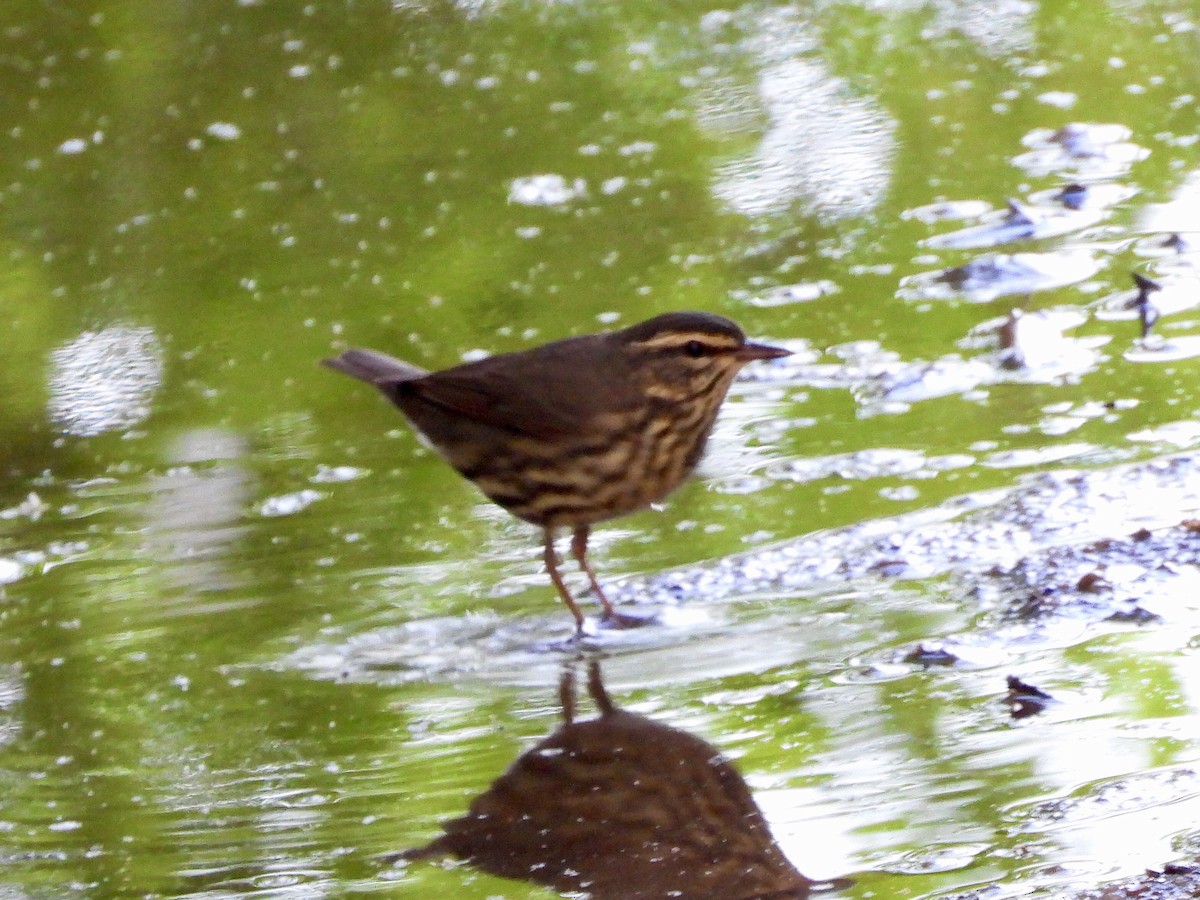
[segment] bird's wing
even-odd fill
[[[475,423],[543,439],[550,439],[580,430],[583,421],[568,408],[550,398],[537,397],[524,384],[502,375],[496,375],[486,380],[445,372],[406,383],[402,387],[401,404],[414,400],[435,406],[448,413],[468,419]]]
[[[630,385],[620,372],[602,371],[603,359],[585,349],[561,341],[562,346],[549,345],[531,352],[495,357],[435,373],[403,384],[403,399],[414,398],[480,424],[541,439],[587,433],[599,419],[601,413],[623,407]]]

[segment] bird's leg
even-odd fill
[[[589,526],[584,525],[576,527],[573,533],[571,545],[572,554],[585,574],[604,611],[602,622],[617,628],[638,627],[649,623],[650,619],[626,615],[616,611],[604,593],[596,577],[587,560],[587,543],[590,532]]]
[[[569,725],[574,722],[576,710],[576,691],[575,674],[573,665],[569,664],[564,669],[560,678],[559,689],[559,697],[563,715],[564,724]]]
[[[587,578],[593,591],[604,609],[604,619],[609,620],[617,616],[614,609],[601,588],[595,575],[587,561],[586,555],[588,538],[590,533],[589,525],[577,526],[572,535],[571,550],[574,557]]]
[[[589,661],[587,669],[588,673],[588,679],[587,683],[588,691],[602,716],[610,716],[617,712],[617,708],[608,693],[603,683],[599,660],[594,658]]]
[[[577,634],[583,635],[585,618],[566,586],[558,569],[558,559],[554,546],[554,530],[547,526],[544,530],[545,549],[544,554],[545,565],[553,584],[575,618]]]

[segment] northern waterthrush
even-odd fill
[[[373,350],[350,349],[323,364],[376,386],[449,463],[493,501],[515,516],[543,528],[545,565],[554,585],[583,631],[584,617],[559,573],[553,540],[558,529],[572,529],[571,550],[604,609],[605,621],[627,625],[605,596],[586,558],[590,525],[650,506],[677,488],[698,463],[721,404],[736,373],[747,363],[790,355],[788,350],[748,342],[740,327],[724,317],[698,312],[674,312],[613,332],[573,337],[431,373]]]
[[[575,676],[568,670],[559,685],[565,724],[519,757],[485,792],[474,799],[465,815],[443,823],[444,835],[423,846],[384,858],[391,862],[456,857],[498,876],[530,881],[577,897],[582,891],[593,900],[660,900],[672,897],[694,900],[804,900],[817,890],[849,886],[845,878],[817,884],[800,873],[785,856],[740,772],[713,745],[692,734],[617,706],[605,689],[596,659],[588,665],[588,690],[600,714],[596,719],[575,721]]]

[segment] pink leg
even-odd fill
[[[566,586],[558,570],[558,559],[554,549],[554,534],[552,528],[546,527],[544,531],[545,548],[544,557],[546,568],[555,587],[575,618],[577,633],[583,634],[585,618]]]
[[[587,577],[591,587],[603,607],[605,620],[617,620],[621,618],[616,612],[602,590],[595,575],[586,559],[587,543],[590,531],[589,527],[585,525],[577,527],[574,531],[571,544],[572,554]]]

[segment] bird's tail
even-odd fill
[[[323,365],[379,387],[412,380],[427,374],[426,370],[376,351],[364,349],[348,349],[336,357],[321,360]]]

